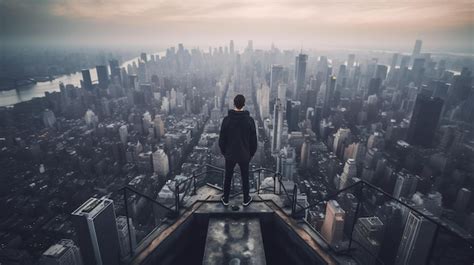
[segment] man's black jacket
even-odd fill
[[[219,146],[222,153],[226,159],[237,161],[249,161],[254,155],[257,149],[257,140],[255,123],[248,111],[241,111],[229,110],[228,115],[223,120],[221,126],[219,140]]]

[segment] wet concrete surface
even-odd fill
[[[204,255],[203,264],[208,265],[266,265],[265,254],[259,218],[235,218],[223,217],[221,218],[211,218],[209,222]]]

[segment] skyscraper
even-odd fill
[[[351,158],[346,161],[341,177],[340,175],[339,189],[343,189],[350,185],[351,180],[355,177],[356,177],[357,173],[356,161]]]
[[[402,198],[408,198],[412,196],[415,192],[417,187],[418,179],[418,177],[412,174],[405,170],[401,171],[397,173],[397,178],[394,189],[393,194],[394,197],[399,199]]]
[[[91,78],[90,71],[88,69],[84,69],[80,72],[82,72],[83,84],[83,88],[87,90],[92,90],[93,88],[92,80]]]
[[[119,216],[116,220],[119,238],[120,247],[120,251],[122,259],[127,257],[131,255],[131,250],[135,250],[137,244],[136,239],[136,231],[131,218],[130,217],[127,223],[127,218],[124,216]],[[130,235],[129,237],[129,233],[128,224],[130,224]]]
[[[373,265],[378,264],[376,259],[378,255],[379,251],[383,238],[383,230],[384,226],[378,217],[367,217],[359,218],[357,221],[352,234],[354,245],[354,252],[353,257],[357,260],[359,264],[369,265]]]
[[[281,148],[281,138],[283,122],[283,112],[282,105],[280,99],[276,99],[275,106],[274,104],[273,123],[273,127],[272,142],[271,149],[272,153],[279,153],[279,152]]]
[[[165,177],[169,172],[169,160],[167,155],[164,151],[163,149],[157,149],[153,154],[153,166],[154,172],[158,174],[160,176]]]
[[[426,264],[429,252],[435,233],[436,225],[427,219],[412,211],[411,211],[408,216],[398,250],[395,265],[413,265]]]
[[[42,255],[40,259],[40,264],[43,265],[83,265],[83,264],[79,249],[72,240],[68,239],[61,239],[58,243],[53,245],[46,250]]]
[[[120,66],[118,60],[114,59],[113,59],[109,61],[110,70],[112,79],[113,80],[117,77],[119,80],[120,83],[121,79],[121,71]]]
[[[309,164],[310,146],[309,138],[306,138],[301,148],[300,163],[300,168],[308,168]]]
[[[422,46],[422,40],[419,40],[419,39],[415,41],[415,43],[412,55],[412,60],[413,60],[418,56],[420,55]]]
[[[326,83],[325,94],[324,93],[323,113],[323,117],[327,117],[329,114],[330,109],[331,109],[334,97],[334,93],[336,82],[336,77],[334,76],[328,76]]]
[[[297,91],[301,91],[304,90],[305,86],[305,78],[307,61],[308,57],[306,54],[301,54],[301,53],[296,57],[295,66],[295,73],[296,85],[293,97],[297,95]]]
[[[230,50],[230,54],[232,54],[233,56],[234,52],[234,41],[232,40],[230,40],[229,49]]]
[[[106,65],[97,65],[96,68],[98,80],[99,86],[102,89],[107,89],[109,84],[108,70]]]
[[[127,143],[128,134],[128,130],[127,125],[123,125],[119,127],[119,136],[122,143],[125,144]]]
[[[116,219],[113,202],[112,200],[105,198],[98,199],[96,198],[91,198],[72,213],[72,218],[78,237],[78,241],[84,264],[91,265],[115,265],[120,263],[120,254],[118,233],[116,223]]]
[[[324,220],[323,224],[321,228],[321,235],[325,238],[328,243],[333,246],[337,245],[343,238],[344,221],[345,217],[345,212],[338,203],[338,202],[334,200],[329,200],[326,206],[326,211]]]
[[[271,65],[270,82],[270,99],[273,101],[277,96],[278,98],[278,88],[279,84],[283,81],[283,66],[279,65]]]
[[[299,101],[287,100],[286,116],[288,125],[288,130],[289,132],[298,131],[299,129],[298,122],[299,124],[299,116],[301,108],[301,102]]]
[[[407,136],[407,142],[413,145],[417,145],[426,147],[430,147],[434,138],[438,123],[441,113],[443,105],[443,100],[439,98],[431,98],[426,96],[422,94],[418,94],[416,100],[409,126]]]
[[[143,51],[140,55],[140,59],[144,62],[147,62],[147,54],[144,52]]]

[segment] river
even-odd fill
[[[73,84],[75,86],[80,86],[80,82],[82,79],[82,74],[79,70],[79,72],[69,74],[58,77],[51,81],[42,82],[38,82],[35,84],[19,87],[16,89],[0,91],[0,107],[5,106],[10,106],[21,102],[28,101],[34,98],[39,97],[44,97],[46,92],[59,91],[59,83],[69,84]],[[136,57],[121,64],[122,67],[126,67],[128,64],[132,64],[134,62],[138,63],[139,57]],[[93,81],[97,80],[97,74],[95,68],[90,69],[91,78]],[[157,52],[159,53],[154,53],[154,55],[164,56],[167,52]]]

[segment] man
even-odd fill
[[[234,97],[234,109],[228,111],[228,115],[223,120],[221,126],[219,140],[219,145],[221,152],[225,158],[225,170],[224,193],[221,199],[224,206],[228,206],[229,202],[230,188],[234,169],[236,164],[238,164],[240,169],[242,182],[243,196],[243,206],[247,206],[251,203],[252,199],[249,194],[249,164],[257,149],[257,140],[255,123],[249,112],[242,109],[245,105],[245,97],[240,94]]]

